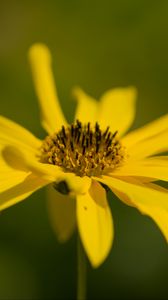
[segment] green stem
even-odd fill
[[[86,255],[85,255],[83,247],[80,240],[80,238],[78,235],[78,243],[77,247],[78,257],[78,268],[77,281],[78,279],[77,286],[77,300],[86,300]]]

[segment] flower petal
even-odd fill
[[[37,190],[48,184],[48,181],[45,180],[35,176],[31,174],[32,175],[28,175],[26,179],[22,182],[12,187],[7,190],[0,193],[0,211],[9,207],[23,200]]]
[[[29,174],[29,172],[26,172],[22,170],[18,170],[14,169],[7,164],[3,157],[2,153],[4,146],[5,145],[0,145],[0,193],[20,183],[24,181]]]
[[[77,105],[75,116],[75,120],[79,120],[83,123],[87,123],[89,122],[93,124],[93,125],[96,123],[98,115],[98,102],[90,96],[85,93],[82,89],[78,88],[74,88],[73,90],[73,94],[78,102]]]
[[[64,172],[61,168],[55,165],[47,164],[42,163],[37,160],[37,157],[32,155],[26,151],[22,151],[14,147],[10,146],[7,146],[3,151],[3,155],[6,162],[13,168],[17,170],[28,171],[26,172],[31,172],[37,176],[51,182],[56,182],[57,184],[61,182],[66,182],[70,193],[79,194],[86,193],[90,187],[91,183],[91,179],[90,178],[86,176],[82,177],[77,176],[73,173]]]
[[[108,254],[111,248],[113,239],[113,223],[111,213],[106,198],[106,192],[100,184],[95,181],[94,180],[90,189],[86,194],[77,196],[77,219],[80,236],[84,247],[87,254],[93,267],[97,267],[104,261]]]
[[[128,182],[119,179],[102,176],[102,178],[97,179],[101,182],[107,185],[115,193],[117,190],[117,195],[120,199],[126,203],[128,198],[128,205],[131,205],[135,207],[143,214],[150,216],[156,223],[162,232],[168,242],[168,192],[166,192],[161,188],[153,188],[153,184],[144,184],[135,180],[134,178],[130,178],[130,181]]]
[[[50,134],[60,129],[62,126],[67,124],[60,106],[56,91],[53,75],[51,69],[51,56],[49,50],[45,45],[41,44],[34,44],[30,49],[29,53],[30,65],[31,63],[33,77],[36,91],[38,97],[41,110],[42,124],[45,130]]]
[[[15,170],[7,165],[6,163],[5,165],[5,161],[0,158],[0,171],[1,169],[0,176],[0,193],[20,183],[24,181],[29,174],[30,173],[26,172]]]
[[[23,147],[28,149],[30,151],[34,150],[39,148],[42,142],[31,133],[28,130],[14,122],[2,116],[0,116],[0,143],[1,145],[6,144],[12,144],[20,146],[18,147]]]
[[[158,135],[163,132],[168,130],[168,114],[167,114],[140,128],[133,131],[128,134],[122,139],[123,143],[129,149],[136,144],[137,144],[142,141],[149,139]]]
[[[14,186],[23,182],[27,177],[30,173],[30,170],[23,168],[16,169],[12,166],[7,163],[4,158],[4,149],[10,145],[10,147],[13,146],[17,148],[17,149],[21,149],[27,151],[28,155],[35,155],[35,154],[40,146],[42,142],[38,139],[32,134],[27,130],[21,126],[10,120],[1,116],[0,117],[0,171],[1,169],[0,176],[0,192],[2,192],[13,187]],[[16,164],[15,159],[12,164]]]
[[[157,184],[151,183],[153,182],[149,182],[146,184],[144,185],[155,190],[160,191],[166,193],[168,193],[168,189],[164,188],[165,187],[160,186]]]
[[[131,158],[141,159],[147,157],[168,151],[168,130],[166,131],[164,131],[164,132],[150,138],[151,139],[144,140],[135,145],[128,149],[128,152]]]
[[[75,228],[76,222],[76,218],[75,199],[72,197],[65,195],[62,194],[58,192],[50,185],[49,184],[47,191],[48,200],[47,204],[50,218],[52,226],[60,242],[64,242],[68,240],[71,236]]]
[[[154,157],[146,159],[145,159],[138,161],[131,161],[125,164],[121,167],[115,170],[110,174],[112,177],[117,176],[134,176],[147,177],[151,179],[158,180],[168,181],[168,159],[163,159],[160,157]]]
[[[120,136],[124,134],[128,129],[131,125],[134,119],[135,113],[135,108],[136,90],[132,86],[128,88],[113,89],[106,92],[101,98],[99,102],[89,96],[80,89],[78,88],[74,90],[74,94],[78,100],[78,104],[76,112],[75,119],[79,119],[83,123],[91,122],[93,125],[96,122],[98,122],[103,130],[108,126],[110,126],[111,130],[114,131],[118,130]]]
[[[101,127],[105,129],[108,125],[111,129],[114,133],[117,129],[118,130],[119,136],[123,135],[129,128],[132,124],[134,120],[135,114],[136,97],[137,95],[136,89],[133,87],[129,87],[127,88],[118,88],[107,91],[101,98],[100,100],[99,111],[98,122],[100,123]]]

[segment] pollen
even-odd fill
[[[62,167],[65,171],[74,173],[79,176],[96,176],[104,174],[111,172],[122,163],[125,156],[125,150],[120,141],[118,137],[118,132],[116,131],[112,133],[108,126],[104,131],[100,129],[99,123],[95,123],[95,126],[91,127],[91,124],[89,123],[83,125],[78,119],[76,123],[72,124],[67,127],[62,126],[60,131],[51,135],[47,136],[42,143],[40,159],[41,162],[56,165]]]

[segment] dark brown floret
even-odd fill
[[[113,133],[110,130],[109,125],[105,130],[101,130],[99,125],[97,122],[92,128],[90,122],[84,125],[77,119],[76,123],[72,124],[66,128],[63,125],[60,131],[50,136],[47,136],[44,141],[41,148],[41,162],[46,163],[57,165],[64,168],[66,171],[73,172],[80,176],[91,176],[105,174],[118,166],[122,161],[124,157],[124,147],[122,147],[121,143],[117,137],[117,131]]]

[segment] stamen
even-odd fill
[[[78,131],[77,142],[78,145],[80,139],[81,133],[81,131]]]
[[[109,132],[107,136],[106,142],[107,144],[109,140],[111,135],[111,132]]]
[[[73,172],[79,176],[98,176],[102,174],[106,174],[110,172],[121,164],[125,156],[124,148],[121,144],[117,137],[117,130],[113,133],[108,130],[110,130],[109,125],[103,132],[97,122],[92,128],[90,122],[84,125],[78,120],[73,124],[65,128],[63,125],[60,131],[50,136],[47,136],[43,142],[41,149],[40,159],[42,163],[47,163],[57,165],[61,167],[66,171]]]
[[[74,151],[74,146],[72,141],[70,141],[71,150]]]
[[[71,135],[73,138],[74,132],[74,125],[72,123],[71,128]]]
[[[66,147],[66,145],[65,141],[63,137],[61,137],[61,140],[64,146]]]
[[[92,131],[90,131],[90,144],[92,147],[92,141],[93,135]]]
[[[90,122],[88,122],[87,129],[88,127],[88,131],[87,131],[89,135],[90,131]]]
[[[117,135],[118,131],[114,131],[116,132],[112,135],[112,139],[113,138]]]
[[[86,147],[84,145],[82,153],[84,156],[86,149]]]
[[[83,133],[82,142],[82,147],[84,147],[85,139],[85,133]]]
[[[105,138],[110,128],[109,125],[103,134],[104,139]]]
[[[65,127],[63,125],[62,127],[62,132],[65,139],[66,139]]]

